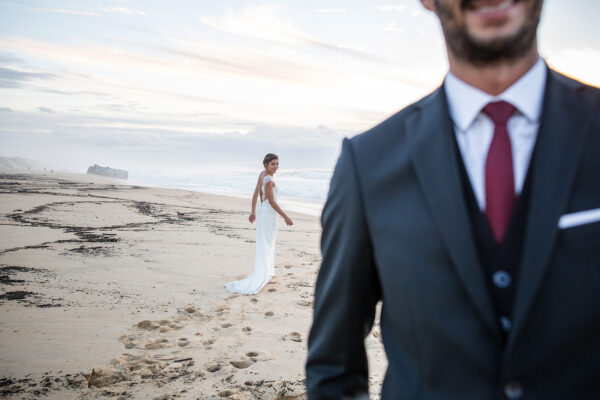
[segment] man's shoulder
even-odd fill
[[[396,138],[405,134],[404,122],[413,115],[433,102],[439,100],[440,92],[444,88],[438,87],[434,91],[415,102],[408,105],[399,111],[367,130],[349,139],[355,146],[361,146],[376,142],[380,143],[389,137]]]

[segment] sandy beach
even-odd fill
[[[276,255],[276,280],[255,296],[236,296],[223,289],[224,283],[247,276],[253,268],[255,227],[248,222],[249,200],[179,190],[136,187],[102,177],[71,174],[5,174],[0,176],[0,396],[12,399],[89,399],[100,398],[129,399],[286,399],[305,398],[304,369],[307,336],[311,321],[314,284],[320,261],[320,227],[318,217],[290,213],[295,225],[287,228],[280,218]],[[378,394],[385,362],[377,325],[366,341],[370,361],[372,394]]]

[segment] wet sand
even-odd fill
[[[295,225],[287,228],[280,218],[276,252],[276,283],[269,284],[256,296],[235,296],[222,288],[225,283],[249,275],[254,265],[254,226],[247,221],[249,200],[177,190],[129,186],[107,178],[85,175],[3,174],[0,179],[0,396],[13,399],[93,399],[98,398],[131,399],[284,399],[305,398],[304,373],[306,338],[311,321],[314,284],[320,260],[318,245],[320,233],[319,218],[291,213]],[[372,393],[378,392],[385,361],[376,326],[366,341],[372,372]]]

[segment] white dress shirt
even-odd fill
[[[462,81],[450,72],[446,76],[444,84],[448,102],[450,116],[453,122],[455,133],[462,158],[480,209],[485,211],[485,164],[489,147],[491,143],[494,131],[493,121],[481,111],[490,102],[503,100],[513,105],[517,110],[509,120],[507,125],[512,151],[515,192],[520,195],[526,177],[539,126],[547,74],[547,68],[545,62],[540,58],[531,69],[505,91],[497,96],[490,95]]]

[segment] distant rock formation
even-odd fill
[[[109,177],[121,179],[128,179],[128,172],[125,170],[114,169],[109,167],[102,167],[95,164],[89,167],[87,171],[88,174],[94,174]]]
[[[0,172],[5,173],[17,173],[35,171],[40,171],[44,168],[43,165],[36,161],[28,159],[21,157],[0,157]]]

